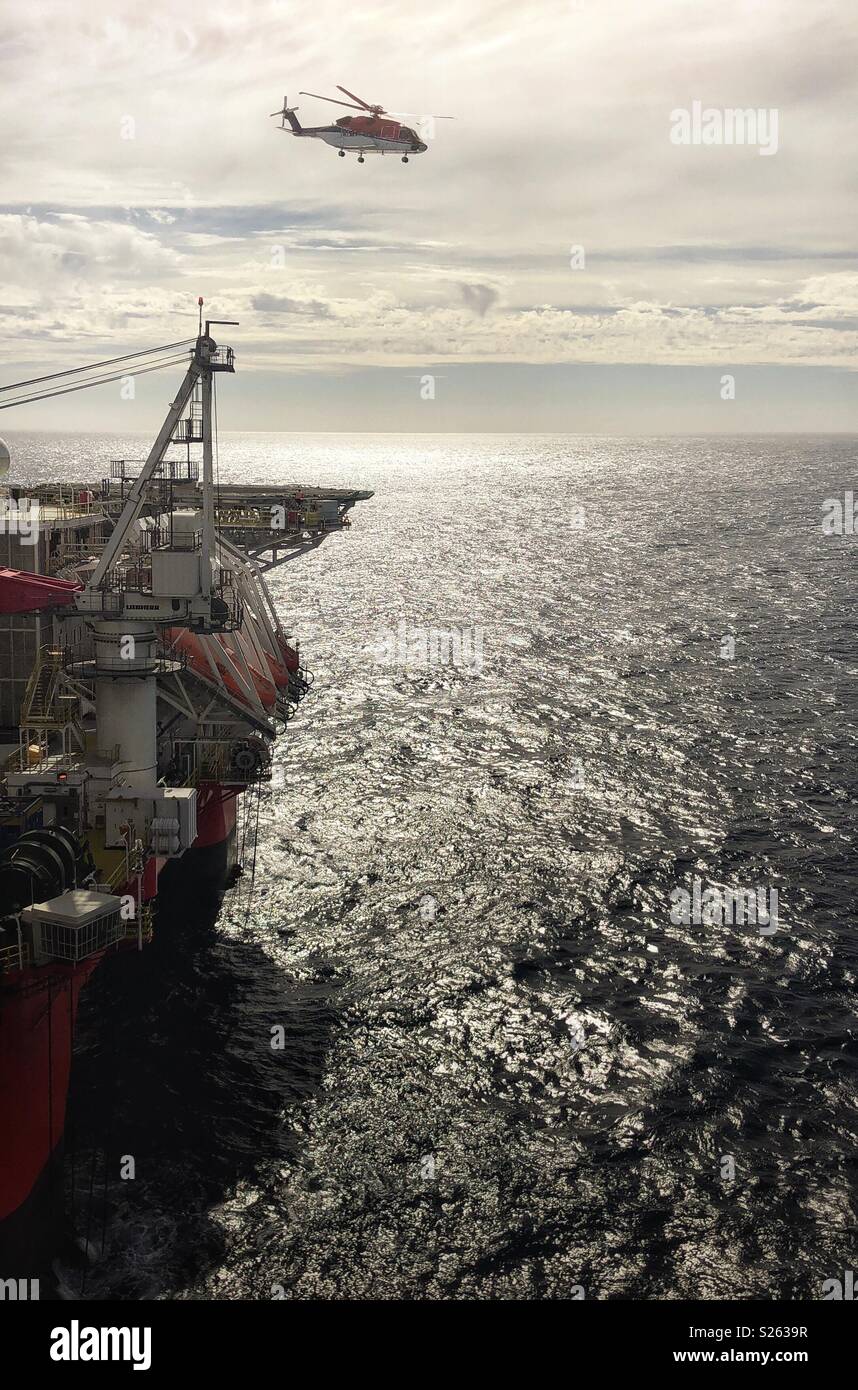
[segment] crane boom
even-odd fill
[[[87,585],[88,590],[98,589],[124,548],[131,528],[138,517],[143,504],[145,489],[163,458],[195,387],[202,373],[202,363],[195,354],[176,397],[172,403],[161,429],[150,451],[142,471],[134,482],[123,510]]]

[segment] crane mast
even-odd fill
[[[187,371],[98,562],[75,602],[93,637],[96,726],[106,768],[119,764],[122,785],[106,795],[106,843],[112,843],[158,819],[165,821],[164,793],[158,779],[157,717],[158,679],[169,659],[160,654],[162,629],[188,627],[200,635],[225,630],[231,617],[217,589],[214,507],[212,394],[214,373],[235,370],[232,348],[219,348],[210,331],[212,320],[207,320],[195,343]],[[150,569],[144,571],[138,560],[124,561],[123,554],[178,425],[198,386],[201,395],[203,460],[201,523],[176,533],[171,515],[167,536],[152,547]]]

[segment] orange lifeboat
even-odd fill
[[[234,640],[240,651],[262,704],[268,709],[273,709],[277,698],[276,686],[269,673],[263,672],[259,666],[259,659],[253,645],[244,635],[240,629],[230,634],[219,634],[217,639],[229,655],[235,659],[235,652],[229,641]]]
[[[183,628],[167,628],[164,633],[164,645],[167,650],[183,654],[190,669],[208,680],[213,679],[212,662],[227,690],[242,703],[248,704],[246,692],[235,676],[227,657],[241,669],[243,658],[260,702],[268,710],[273,710],[278,695],[274,682],[259,670],[253,649],[240,632],[202,636]],[[230,645],[229,637],[236,639],[236,647]]]
[[[270,653],[266,652],[266,659],[274,682],[278,690],[285,689],[288,685],[290,677],[290,673],[284,663],[280,661]]]
[[[298,652],[290,646],[283,636],[278,633],[277,637],[278,643],[287,671],[291,673],[297,672],[299,668],[300,660]]]
[[[270,672],[278,691],[287,689],[290,678],[290,669],[286,662],[282,649],[285,644],[278,634],[278,646],[279,654],[272,653],[266,649],[265,656]]]

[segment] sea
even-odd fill
[[[319,1300],[813,1299],[855,1262],[858,1095],[856,856],[858,634],[852,501],[858,440],[847,435],[629,438],[540,435],[228,434],[219,437],[218,478],[372,489],[350,514],[353,526],[268,572],[273,599],[315,682],[277,747],[273,780],[245,798],[239,830],[245,874],[220,907],[164,922],[146,952],[102,965],[83,995],[67,1139],[67,1198],[89,1260],[58,1259],[57,1282],[65,1298]],[[145,456],[143,436],[8,435],[16,478],[103,477],[112,458]]]

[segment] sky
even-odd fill
[[[854,81],[858,63],[858,9],[853,0],[516,0],[360,0],[234,0],[229,4],[168,0],[0,0],[0,383],[193,335],[200,293],[212,317],[240,320],[224,339],[236,349],[238,372],[219,386],[220,424],[224,429],[564,431],[606,434],[858,430],[858,288]],[[305,124],[327,123],[340,112],[299,92],[335,93],[338,83],[420,125],[429,148],[404,166],[397,157],[341,158],[319,141],[295,139],[269,117],[287,95]],[[0,413],[0,435],[16,429],[146,430],[159,424],[175,378],[158,372],[135,380],[133,400],[114,385]],[[765,114],[753,144],[719,142],[715,117],[707,118],[712,143],[679,143],[680,123],[698,102],[700,111],[754,110]],[[427,125],[431,113],[456,117]]]

